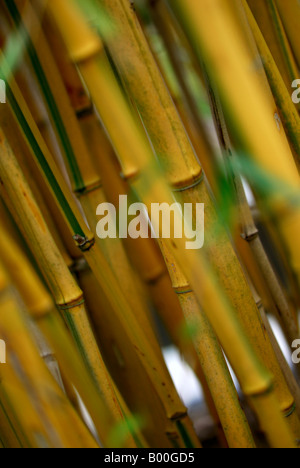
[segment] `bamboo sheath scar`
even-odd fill
[[[115,296],[111,295],[111,290],[120,291],[119,286],[113,273],[107,267],[107,263],[94,241],[93,235],[86,227],[78,210],[70,197],[63,181],[44,143],[41,139],[38,131],[14,81],[10,80],[15,94],[9,93],[11,102],[22,129],[30,139],[34,138],[36,152],[33,154],[48,176],[48,182],[55,195],[59,207],[61,202],[64,209],[63,213],[78,245],[84,253],[86,259],[103,288],[119,318],[120,322],[125,329],[132,342],[139,357],[144,364],[146,370],[151,377],[157,391],[161,398],[170,419],[176,419],[186,415],[186,410],[180,401],[165,367],[163,367],[147,340],[140,326],[132,321],[136,322],[121,291]],[[26,116],[26,122],[30,122],[30,127],[25,123],[23,111]],[[192,430],[191,437],[196,441]],[[127,311],[125,319],[124,311]],[[46,154],[47,160],[43,159]],[[18,103],[21,102],[21,108]]]
[[[149,208],[151,203],[164,201],[171,204],[174,199],[159,172],[153,158],[139,133],[124,101],[105,57],[101,54],[102,48],[98,38],[82,22],[80,17],[72,7],[72,2],[62,5],[52,1],[51,10],[63,33],[72,58],[76,61],[84,78],[117,150],[121,159],[124,173],[129,178],[139,173],[139,178],[131,181],[133,187]],[[216,284],[210,272],[201,255],[194,256],[185,250],[185,239],[172,239],[169,245],[195,290],[201,303],[206,304],[210,303],[213,311],[206,310],[240,379],[245,392],[248,396],[257,395],[251,399],[256,408],[259,419],[263,419],[262,424],[267,433],[272,446],[294,446],[291,434],[284,420],[280,414],[276,399],[270,391],[270,382],[269,374],[262,369],[235,319],[227,302],[222,300],[214,294]],[[269,412],[271,406],[274,410],[274,415],[278,424],[270,426],[263,416],[264,411]],[[269,401],[270,407],[261,406],[261,400]],[[81,30],[81,36],[73,34],[75,24],[76,31]],[[236,350],[227,345],[235,341]],[[118,121],[118,135],[116,135],[116,126],[111,124]],[[103,93],[100,100],[98,89],[102,89]],[[181,213],[175,221],[181,223]],[[221,326],[222,319],[226,321],[226,326]],[[118,142],[121,136],[122,145]],[[128,156],[128,148],[132,149]],[[95,54],[99,55],[95,61]],[[243,362],[242,369],[239,362]],[[106,101],[110,103],[107,108]],[[67,24],[72,27],[66,28]]]
[[[187,203],[204,203],[206,208],[206,230],[211,238],[207,240],[206,254],[215,267],[220,281],[225,290],[232,299],[232,304],[245,328],[253,346],[275,377],[277,393],[284,413],[288,414],[293,404],[293,399],[278,365],[267,334],[263,334],[258,312],[256,306],[230,242],[226,237],[226,233],[220,229],[208,192],[204,184],[195,184],[196,179],[201,180],[201,169],[195,157],[183,127],[168,93],[165,87],[133,11],[129,8],[128,1],[117,1],[103,2],[117,23],[119,33],[108,44],[112,56],[116,62],[120,73],[137,106],[153,145],[166,171],[168,180],[175,190],[180,190],[180,201]],[[247,296],[247,312],[245,313],[245,296]],[[121,48],[126,46],[126,56]],[[126,58],[130,56],[130,68]],[[236,281],[229,281],[233,276]],[[293,415],[291,419],[295,419],[297,415]],[[190,188],[194,183],[196,187]]]

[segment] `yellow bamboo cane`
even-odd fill
[[[23,390],[27,391],[33,407],[38,414],[42,425],[53,447],[58,446],[69,448],[82,447],[96,448],[97,446],[93,439],[70,405],[46,368],[42,361],[26,327],[25,323],[19,311],[20,305],[14,295],[8,280],[7,283],[2,285],[1,318],[1,335],[4,336],[7,344],[7,364],[3,371],[5,376],[7,366],[15,370],[17,377],[23,384]],[[75,430],[70,432],[67,428],[71,425]],[[2,270],[2,274],[4,277],[4,271]],[[34,436],[34,431],[30,437]]]
[[[209,322],[205,315],[199,308],[196,297],[192,290],[188,282],[177,266],[175,258],[161,240],[161,246],[171,277],[174,289],[178,295],[181,306],[187,321],[193,328],[192,332],[194,344],[214,402],[229,446],[231,448],[237,448],[241,447],[254,448],[255,446],[247,421],[241,409],[234,386],[217,339]]]
[[[151,202],[157,202],[164,201],[170,204],[174,200],[159,173],[153,159],[138,132],[112,74],[106,58],[103,54],[101,44],[97,36],[83,23],[76,10],[72,8],[72,2],[62,5],[52,1],[51,10],[64,36],[72,58],[79,66],[82,74],[90,90],[112,139],[123,163],[123,172],[129,180],[140,171],[140,178],[132,180],[132,186],[150,209]],[[216,285],[201,257],[186,250],[184,240],[172,239],[169,245],[195,290],[201,303],[210,304],[214,314],[206,310],[226,349],[238,374],[246,395],[260,395],[258,399],[253,397],[252,401],[258,410],[258,417],[263,420],[264,428],[268,427],[267,433],[271,444],[275,446],[285,445],[294,446],[288,429],[276,408],[276,397],[269,393],[270,387],[270,380],[258,364],[242,331],[233,318],[232,314],[219,295],[214,294]],[[268,413],[271,407],[273,412],[273,424],[269,427],[269,418],[264,419],[262,413]],[[271,403],[268,408],[261,404],[261,400]],[[101,100],[97,89],[103,89]],[[178,212],[177,222],[181,224],[181,216]],[[227,345],[235,341],[235,349]],[[198,168],[194,175],[196,181],[199,174]],[[226,321],[226,326],[221,326],[222,319]],[[80,35],[74,34],[74,30],[81,31]],[[116,118],[119,124],[117,130],[115,124]],[[174,173],[175,184],[178,176]],[[97,53],[97,61],[93,60]],[[276,430],[274,423],[277,419]],[[276,432],[280,428],[281,434]],[[198,286],[201,285],[201,294]],[[241,369],[241,362],[244,363]],[[135,145],[130,144],[134,141]]]
[[[294,54],[297,60],[298,67],[300,67],[300,54],[299,50],[300,46],[299,41],[298,26],[300,18],[300,14],[299,5],[296,0],[290,0],[289,2],[285,2],[282,0],[276,0],[276,4],[280,14],[282,20]]]
[[[96,213],[98,205],[106,202],[102,187],[102,183],[95,168],[91,157],[94,147],[88,143],[90,135],[90,124],[84,117],[85,111],[91,111],[91,103],[87,101],[87,109],[82,109],[77,121],[74,111],[78,111],[70,106],[69,99],[58,69],[43,34],[39,34],[38,40],[35,45],[37,56],[47,78],[52,95],[60,115],[74,154],[74,160],[70,161],[65,154],[66,165],[69,170],[69,175],[73,185],[73,190],[79,198],[92,231],[95,232],[96,222]],[[108,239],[100,241],[96,239],[106,256],[119,280],[128,303],[135,312],[155,350],[160,354],[155,337],[147,318],[148,313],[146,301],[142,294],[142,287],[139,283],[138,278],[134,277],[133,272],[119,239]],[[38,22],[32,9],[30,17],[30,26]],[[65,59],[62,70],[71,67]],[[31,30],[36,31],[38,28],[37,24],[33,29],[28,29],[29,36]],[[20,12],[23,2],[17,2]],[[77,170],[73,169],[77,164]],[[30,38],[34,40],[34,35]]]
[[[292,82],[298,77],[297,65],[289,42],[278,11],[275,0],[264,0],[260,2],[253,0],[247,0],[252,11],[270,49],[274,59],[286,84],[287,89],[290,90]]]
[[[99,289],[99,285],[90,271],[88,266],[84,260],[80,251],[74,251],[73,240],[70,235],[65,235],[66,229],[63,221],[59,223],[59,230],[67,245],[67,251],[60,241],[60,250],[65,260],[68,256],[68,250],[73,257],[75,253],[74,263],[71,259],[68,265],[79,278],[80,284],[87,300],[88,310],[92,317],[96,327],[95,331],[100,340],[101,350],[105,340],[108,344],[105,360],[111,371],[109,363],[113,360],[114,353],[111,353],[111,341],[122,344],[122,360],[126,361],[126,377],[122,372],[122,379],[120,379],[120,368],[114,369],[113,375],[127,402],[130,401],[133,414],[141,414],[144,422],[143,431],[147,438],[153,446],[158,446],[160,442],[166,446],[168,442],[164,440],[164,430],[169,424],[166,419],[157,409],[160,403],[154,391],[149,393],[149,388],[152,388],[151,383],[147,381],[147,377],[141,370],[139,380],[145,384],[138,387],[132,388],[131,382],[135,380],[137,373],[136,369],[139,365],[137,358],[130,350],[131,345],[125,334],[121,334],[121,338],[114,338],[110,341],[105,338],[115,333],[119,336],[116,326],[117,319],[111,320],[114,313],[109,304],[105,300],[103,305],[103,293]],[[25,156],[27,151],[24,146],[22,155],[18,155],[18,160],[21,164],[28,180],[33,173],[34,177],[47,200],[47,204],[51,205],[53,217],[57,220],[58,212],[53,205],[51,198],[47,192],[43,178],[32,164],[30,158]],[[94,143],[97,148],[103,148],[103,141],[95,140],[94,136],[89,132],[89,143]],[[132,416],[126,410],[126,404],[118,393],[118,399],[129,420]],[[37,199],[44,215],[44,205],[39,194]],[[153,421],[160,421],[159,430],[149,423]],[[47,216],[47,225],[50,221],[51,233],[53,228],[53,221]],[[159,291],[158,298],[166,297],[165,292]],[[83,98],[82,92],[80,92],[80,99],[82,104],[87,102]],[[147,416],[143,415],[144,408],[147,408]],[[152,278],[151,273],[147,268],[147,274],[150,274],[150,283]],[[175,433],[174,431],[167,429],[165,432]],[[100,318],[103,325],[98,327]],[[30,97],[34,100],[30,93],[25,94]],[[37,122],[41,117],[37,114]],[[35,198],[38,194],[34,189]],[[142,249],[140,259],[144,252]],[[112,327],[109,332],[110,322]],[[132,373],[127,371],[132,368]],[[140,434],[138,439],[142,440]],[[29,163],[30,168],[26,167]]]
[[[254,76],[249,77],[248,71],[251,67],[248,54],[239,40],[239,33],[227,2],[221,2],[221,10],[217,11],[215,0],[210,5],[209,11],[218,31],[218,37],[231,66],[225,68],[222,61],[217,62],[220,50],[217,46],[216,42],[208,44],[209,31],[206,27],[199,38],[199,29],[191,29],[191,35],[193,42],[203,44],[209,57],[211,66],[216,70],[216,75],[221,86],[223,102],[227,102],[228,96],[231,95],[231,115],[240,121],[238,126],[251,155],[261,168],[277,180],[288,186],[297,193],[299,186],[299,176],[294,162],[284,149],[281,143],[275,126],[268,116],[269,108],[259,84]],[[289,201],[275,194],[270,201],[273,210],[276,215],[276,222],[279,232],[286,247],[292,267],[299,280],[300,253],[297,244],[293,240],[297,238],[300,227],[299,209],[291,209]],[[243,90],[244,100],[240,98],[232,87],[232,75],[233,73]],[[265,137],[263,142],[256,131],[258,127]],[[242,114],[246,100],[248,109],[248,115]],[[227,21],[230,25],[230,35],[225,32]],[[252,125],[252,120],[247,117],[251,114],[255,119],[256,125]],[[199,23],[199,14],[193,20]],[[227,95],[226,100],[223,93],[226,87]],[[237,47],[233,54],[232,43]],[[187,11],[194,8],[192,2]],[[264,151],[267,146],[268,152]],[[226,41],[223,40],[226,34]]]
[[[2,448],[11,448],[9,449],[25,448],[22,441],[13,424],[8,414],[6,409],[2,407],[2,403],[0,400],[0,437]]]
[[[51,448],[51,442],[48,437],[35,410],[32,406],[32,403],[22,388],[22,383],[16,376],[10,366],[2,366],[0,370],[1,372],[1,384],[0,388],[1,400],[1,404],[9,415],[9,417],[17,431],[18,438],[24,436],[24,443],[22,440],[22,446],[26,448]]]
[[[9,182],[8,195],[22,223],[22,227],[25,231],[29,239],[34,239],[32,246],[35,255],[55,298],[57,304],[79,345],[81,351],[112,413],[111,419],[107,416],[107,421],[111,421],[111,431],[114,425],[113,420],[120,421],[123,416],[111,385],[110,380],[99,352],[87,318],[82,293],[60,256],[41,214],[22,175],[4,134],[2,147],[1,168],[3,179]],[[12,175],[16,177],[11,181]]]
[[[242,1],[247,15],[247,17],[252,30],[268,77],[273,94],[279,108],[284,125],[291,144],[292,144],[297,156],[297,162],[299,165],[300,143],[300,134],[299,129],[300,123],[299,116],[292,102],[290,90],[287,89],[285,85],[282,77],[273,58],[269,48],[246,1]]]
[[[186,338],[184,333],[185,323],[181,308],[175,294],[172,291],[172,286],[165,265],[157,248],[152,239],[140,239],[128,239],[124,240],[132,260],[149,288],[155,304],[166,327],[173,341],[181,351],[183,355],[194,370],[204,388],[207,389],[207,383],[203,379],[203,373],[199,365],[194,349]],[[119,195],[128,195],[129,189],[124,180],[120,176],[120,169],[117,164],[113,161],[114,156],[113,151],[102,131],[99,125],[96,127],[92,125],[93,130],[90,133],[90,143],[93,147],[98,149],[98,154],[94,153],[96,163],[103,178],[103,184],[110,201],[116,206],[118,206],[119,200]],[[218,426],[221,424],[215,408],[208,390],[206,394],[213,416]],[[89,274],[86,282],[81,276],[81,281],[84,290],[91,285],[91,279]],[[99,314],[94,314],[95,320],[98,325],[99,330],[104,329],[99,324],[100,319]],[[100,334],[102,346],[105,339],[104,334]],[[88,294],[87,297],[93,297],[95,290],[92,295]],[[93,308],[91,303],[90,309],[92,312]],[[117,340],[119,343],[125,340]],[[81,98],[82,99],[81,91],[79,94]],[[219,386],[216,383],[215,388]],[[119,355],[124,354],[124,351]]]
[[[199,328],[202,332],[201,336],[206,336],[208,341],[212,343],[211,348],[216,348],[216,361],[219,367],[219,374],[223,376],[223,379],[219,378],[216,382],[213,378],[218,373],[214,372],[211,372],[211,357],[204,353],[207,347],[200,345],[202,360],[204,363],[205,372],[210,381],[210,387],[213,392],[214,398],[215,401],[219,410],[225,408],[224,401],[228,399],[228,404],[224,413],[220,416],[227,435],[228,440],[231,447],[238,446],[247,446],[252,447],[254,444],[244,416],[237,400],[237,396],[223,358],[221,350],[218,349],[217,340],[212,340],[213,333],[210,329],[208,323],[201,312],[199,312],[201,318]],[[236,422],[240,422],[235,429],[231,424],[233,418]],[[204,342],[204,340],[198,339],[197,344],[197,348],[199,351],[199,344]],[[198,311],[198,308],[194,299],[194,307],[191,308]],[[218,401],[218,395],[222,397]]]
[[[118,2],[112,1],[104,3],[117,23],[118,34],[111,39],[108,44],[112,55],[115,59],[122,77],[137,105],[152,142],[163,165],[166,169],[169,183],[175,191],[178,190],[181,200],[186,203],[205,203],[206,211],[206,228],[211,238],[207,242],[207,254],[216,268],[221,282],[228,294],[249,336],[253,345],[266,364],[276,377],[277,388],[279,397],[286,412],[290,411],[291,396],[275,358],[270,341],[261,332],[261,325],[259,321],[256,306],[229,241],[224,233],[218,235],[214,234],[219,230],[210,198],[205,185],[200,183],[201,179],[201,168],[195,157],[182,125],[163,83],[143,35],[134,18],[134,14],[125,1]],[[235,280],[231,282],[232,274],[228,274],[234,268],[234,276]],[[245,296],[247,296],[247,312],[245,314]],[[126,54],[122,51],[122,47],[126,47]],[[130,68],[128,64],[128,57],[130,57]],[[297,416],[293,415],[291,420]],[[266,339],[268,344],[266,349]]]
[[[240,236],[249,244],[256,262],[260,269],[264,277],[264,281],[268,283],[266,289],[270,291],[272,298],[270,302],[283,327],[287,337],[288,341],[292,343],[298,336],[299,332],[298,319],[292,308],[290,308],[279,281],[268,258],[263,246],[250,208],[245,193],[241,178],[237,173],[230,177],[230,182],[236,194],[237,200],[238,222],[241,229]],[[220,145],[223,150],[226,161],[230,165],[234,150],[228,132],[226,122],[216,87],[211,81],[210,86],[210,93],[213,111],[215,119],[215,123],[218,130]],[[264,76],[262,73],[261,83],[264,84]],[[246,250],[242,248],[242,255]],[[283,143],[286,137],[283,134]],[[247,26],[243,29],[246,30]]]
[[[72,217],[76,212],[76,230],[74,234],[74,227],[70,225],[70,218],[63,212],[64,208],[59,203],[58,198],[56,201],[63,213],[76,242],[78,247],[83,251],[86,259],[102,287],[105,294],[109,299],[112,306],[117,314],[118,319],[124,328],[130,340],[134,344],[136,352],[139,357],[144,363],[145,370],[149,374],[156,389],[162,400],[168,416],[172,420],[182,418],[184,421],[186,417],[186,409],[180,400],[165,365],[157,355],[148,342],[143,330],[130,310],[117,281],[113,273],[107,267],[107,263],[94,240],[92,233],[87,228],[78,210],[69,194],[69,191],[66,185],[56,167],[38,131],[30,113],[15,83],[12,79],[10,84],[18,101],[12,101],[18,110],[18,114],[22,108],[22,115],[26,117],[26,128],[29,123],[32,134],[40,146],[39,147],[47,159],[47,172],[50,168],[51,174],[55,175],[55,185],[59,187],[58,193],[58,197],[63,196],[68,208],[72,210]],[[187,422],[187,429],[189,430],[191,439],[197,445],[197,439],[193,431],[188,428],[191,423]],[[77,229],[80,229],[81,234],[76,233]],[[18,107],[20,102],[21,108]],[[123,311],[127,311],[125,315]]]
[[[181,91],[179,96],[171,92],[173,101],[176,105],[178,111],[200,161],[210,186],[215,194],[219,193],[216,181],[216,176],[217,162],[216,154],[208,137],[205,131],[205,122],[201,119],[199,111],[197,107],[196,100],[188,86],[187,75],[184,64],[180,60],[179,48],[183,46],[177,34],[177,30],[175,26],[166,3],[160,0],[149,2],[153,12],[153,18],[156,26],[164,42],[178,81],[178,87]],[[172,90],[171,84],[163,70],[162,64],[160,68],[163,76],[170,90]],[[191,59],[191,66],[193,64]]]
[[[76,387],[79,393],[90,413],[92,418],[95,419],[96,427],[100,428],[105,426],[104,421],[103,403],[91,377],[83,365],[78,354],[59,321],[52,300],[34,271],[17,245],[12,243],[3,230],[1,228],[1,237],[3,245],[3,251],[0,256],[8,269],[24,300],[28,310],[36,322],[38,326],[44,330],[46,335],[56,352],[64,374]],[[138,436],[144,447],[147,447],[140,433]],[[112,437],[111,434],[107,434],[108,440]],[[119,443],[119,441],[115,440],[111,443]]]

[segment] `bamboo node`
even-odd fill
[[[79,307],[84,304],[85,304],[85,302],[84,298],[80,298],[80,300],[79,301],[75,301],[71,303],[62,305],[57,305],[60,311],[67,311],[73,309],[77,307]]]
[[[181,295],[193,293],[193,290],[191,289],[180,288],[176,288],[175,291],[177,295]]]
[[[190,185],[181,187],[175,188],[172,189],[173,192],[178,193],[182,192],[187,191],[196,187],[202,183],[204,179],[204,173],[201,169],[201,172],[199,178],[197,178],[197,180],[191,184]]]
[[[285,418],[289,418],[296,410],[296,403],[293,403],[292,407],[287,410],[286,411],[285,413],[284,411],[284,416]]]

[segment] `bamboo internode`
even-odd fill
[[[299,193],[300,143],[299,107],[292,97],[295,84],[300,77],[299,4],[296,0],[63,0],[5,0],[0,6],[0,218],[0,448],[58,448],[195,449],[212,446],[230,448],[297,448],[300,440],[300,375],[296,357],[299,340],[300,274],[300,197]],[[177,367],[167,358],[179,352],[183,361],[176,364],[180,369],[187,365],[199,388],[192,402],[185,396],[190,386],[189,376],[179,379]]]

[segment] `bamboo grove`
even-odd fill
[[[4,0],[0,1],[0,76],[3,94],[0,106],[0,358],[0,448],[203,448],[297,448],[300,444],[300,367],[283,352],[286,346],[292,359],[299,344],[300,272],[300,91],[300,5],[298,0]],[[149,214],[153,206],[173,206],[170,235],[164,237],[166,226],[151,221],[140,211],[140,235],[126,236],[117,217],[112,221],[118,236],[98,236],[97,228],[100,204],[115,206],[120,215],[130,205],[142,204]],[[165,342],[175,347],[201,387],[214,434],[210,440],[198,428],[206,423],[186,407],[164,358]],[[196,207],[204,203],[205,242],[202,249],[185,248],[198,227]],[[282,341],[274,331],[274,322],[281,328]],[[184,206],[192,206],[188,223]],[[182,236],[175,235],[184,223]]]

